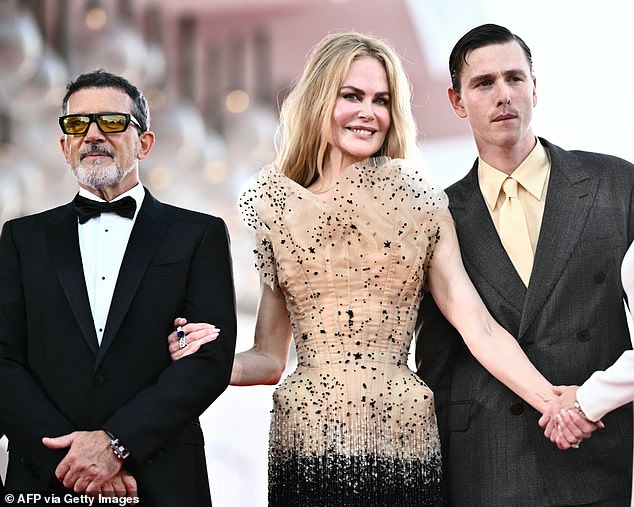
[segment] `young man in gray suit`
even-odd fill
[[[493,317],[515,337],[536,367],[555,385],[581,384],[593,372],[610,366],[630,345],[619,270],[625,252],[634,237],[634,165],[616,157],[579,151],[566,151],[532,133],[531,121],[537,95],[530,50],[520,38],[498,25],[485,25],[472,29],[459,40],[450,56],[451,87],[448,95],[456,115],[469,121],[479,156],[468,175],[447,189],[466,269]],[[419,373],[435,393],[443,456],[446,500],[450,506],[569,506],[578,505],[629,506],[632,466],[632,404],[605,415],[605,427],[577,448],[563,453],[546,438],[538,424],[539,414],[488,373],[470,354],[453,328],[444,319],[427,293],[421,305],[421,325],[416,350]],[[521,210],[520,221],[510,219],[509,209]],[[509,183],[517,187],[516,192],[507,188]]]

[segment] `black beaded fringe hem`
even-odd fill
[[[325,456],[282,459],[269,457],[269,507],[436,507],[442,505],[440,490],[441,472],[440,458],[433,461],[413,460],[405,460],[375,455],[355,456],[330,455]]]

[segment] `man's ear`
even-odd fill
[[[66,163],[70,165],[71,161],[70,160],[69,146],[67,144],[67,136],[63,134],[60,138],[60,146],[65,159]]]
[[[448,97],[452,107],[456,115],[461,118],[466,118],[467,114],[463,105],[462,104],[461,94],[452,87],[448,88]]]
[[[140,146],[138,154],[138,159],[140,160],[146,158],[149,154],[154,144],[155,140],[155,135],[153,131],[146,131],[141,134],[139,138]]]

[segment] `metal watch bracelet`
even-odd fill
[[[110,441],[110,446],[113,452],[118,459],[124,460],[130,456],[130,453],[126,447],[122,444],[120,440],[111,433],[106,430],[106,432],[110,438],[111,442]]]
[[[585,413],[582,409],[578,401],[576,399],[573,406],[584,419],[589,420]]]

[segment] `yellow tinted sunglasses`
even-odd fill
[[[143,129],[139,124],[129,113],[113,112],[103,112],[101,113],[79,114],[70,114],[59,117],[59,124],[64,134],[73,135],[82,135],[87,132],[92,122],[96,123],[100,131],[105,134],[120,133],[126,131],[130,123],[143,133]]]

